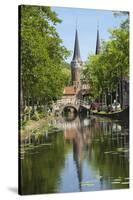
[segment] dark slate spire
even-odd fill
[[[97,28],[97,34],[96,47],[96,52],[95,53],[96,55],[99,54],[100,50],[100,45],[99,32],[99,28]]]
[[[78,36],[78,32],[76,28],[75,41],[74,50],[73,59],[71,60],[76,61],[82,62],[81,61],[80,52],[79,45]]]

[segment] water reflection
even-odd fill
[[[86,118],[71,115],[71,113],[66,117],[62,117],[53,121],[52,124],[58,128],[62,128],[64,132],[56,132],[48,134],[44,136],[44,144],[48,144],[50,145],[45,145],[27,152],[24,159],[22,161],[22,190],[24,194],[33,193],[41,193],[64,192],[87,191],[109,189],[129,188],[129,155],[128,148],[129,142],[128,123],[109,119],[96,117]]]

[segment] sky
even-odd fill
[[[71,62],[73,54],[75,35],[76,26],[78,30],[78,35],[80,48],[80,52],[82,61],[86,60],[89,54],[94,53],[95,53],[96,45],[97,26],[99,23],[99,28],[100,40],[108,40],[110,35],[107,31],[111,28],[118,27],[120,24],[121,20],[123,20],[123,17],[114,17],[113,13],[112,11],[102,10],[85,9],[75,8],[70,8],[52,7],[52,10],[56,12],[58,16],[62,21],[62,23],[57,25],[57,32],[59,33],[60,37],[63,41],[63,45],[67,48],[72,52],[70,57],[67,60],[67,62]]]

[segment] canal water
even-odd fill
[[[51,122],[53,126],[62,130],[55,129],[55,131],[48,132],[44,134],[42,143],[39,145],[33,144],[33,147],[28,150],[24,149],[24,154],[21,160],[21,188],[22,194],[60,193],[67,192],[92,191],[112,189],[120,189],[129,187],[129,136],[128,123],[125,121],[112,120],[107,118],[103,118],[92,116],[90,118],[78,116],[74,118],[71,114],[65,117],[58,118]]]

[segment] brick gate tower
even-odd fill
[[[72,85],[76,87],[77,88],[79,87],[81,83],[80,82],[80,74],[82,63],[82,61],[80,55],[80,51],[78,37],[78,32],[76,28],[75,39],[74,49],[73,58],[71,62],[71,76],[72,80],[70,81],[72,81]]]

